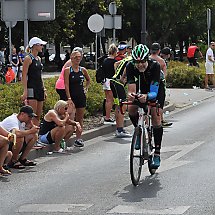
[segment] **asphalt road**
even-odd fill
[[[210,215],[215,214],[215,208],[214,204],[215,194],[214,178],[215,172],[215,159],[214,152],[215,146],[214,142],[215,136],[214,128],[215,122],[215,107],[214,109],[215,97],[203,102],[198,105],[180,112],[173,112],[168,116],[174,123],[171,128],[166,128],[164,134],[161,166],[154,176],[150,176],[146,166],[144,166],[140,184],[137,188],[131,184],[129,172],[129,154],[130,138],[121,139],[117,139],[111,134],[99,137],[86,142],[86,147],[82,150],[77,150],[65,155],[51,155],[37,159],[38,163],[36,167],[18,171],[11,176],[0,179],[0,215],[28,215],[32,214],[39,215],[77,214],[92,215],[119,214],[137,214],[152,215],[159,214]],[[132,131],[131,125],[128,130]]]

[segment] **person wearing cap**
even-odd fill
[[[159,87],[158,96],[162,97],[163,99],[160,100],[160,107],[162,111],[164,106],[165,100],[165,91],[166,83],[165,78],[167,74],[167,70],[165,61],[159,56],[161,48],[159,43],[156,42],[151,45],[151,51],[150,49],[151,55],[150,54],[149,58],[156,61],[160,64],[161,73],[160,74],[160,83]],[[171,122],[167,122],[167,121],[163,119],[163,113],[161,114],[162,120],[162,126],[168,127],[166,126],[171,126],[172,124]]]
[[[125,70],[124,70],[127,63],[126,60],[123,64],[121,71],[119,72],[118,68],[121,67],[120,64],[120,62],[124,61],[126,58],[126,50],[127,46],[126,42],[123,41],[119,43],[118,47],[118,51],[116,56],[115,59],[117,61],[115,64],[115,74],[112,78],[110,82],[110,86],[113,94],[114,100],[115,106],[116,104],[116,109],[115,113],[116,117],[116,128],[115,135],[117,138],[130,137],[131,137],[131,134],[124,129],[124,116],[119,110],[119,99],[124,100],[124,98],[126,98],[125,90],[124,89],[124,85],[126,82],[126,75]]]
[[[16,168],[20,169],[25,167],[23,166],[33,166],[37,164],[32,161],[27,160],[27,157],[30,151],[33,147],[35,143],[38,138],[37,134],[39,130],[39,127],[33,124],[32,119],[37,116],[36,115],[33,111],[32,107],[28,105],[26,105],[21,107],[19,113],[17,114],[15,113],[7,117],[1,122],[0,121],[0,126],[8,132],[10,132],[16,134],[16,145],[12,146],[12,145],[9,146],[9,150],[13,153],[12,159],[8,166],[11,168]]]
[[[118,46],[118,50],[117,54],[115,58],[118,62],[119,61],[125,58],[126,57],[125,53],[126,55],[126,50],[127,46],[126,42],[120,42]]]
[[[41,124],[41,127],[39,133],[39,138],[41,142],[48,144],[53,144],[54,142],[54,150],[53,152],[59,153],[63,153],[64,149],[60,147],[61,141],[68,141],[69,139],[72,135],[75,129],[81,131],[82,129],[79,122],[75,122],[75,121],[70,119],[68,112],[68,103],[67,101],[59,100],[55,104],[53,109],[49,110],[47,114],[45,115],[43,120]]]
[[[42,52],[43,47],[47,42],[44,41],[37,37],[33,37],[29,42],[29,45],[30,53],[26,56],[23,64],[22,79],[24,90],[22,97],[23,102],[27,100],[29,105],[32,106],[33,109],[37,116],[33,118],[33,121],[35,125],[39,126],[39,122],[42,112],[43,107],[43,103],[45,99],[46,96],[44,84],[42,78],[42,71],[43,65],[42,65],[40,57],[38,55],[39,52]]]

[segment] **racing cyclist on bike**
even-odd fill
[[[163,88],[159,89],[160,77],[160,64],[153,60],[148,58],[149,50],[147,46],[142,44],[138,44],[140,45],[135,46],[132,52],[132,61],[127,64],[126,68],[128,89],[128,100],[133,102],[137,96],[140,103],[146,103],[146,101],[154,101],[158,100],[158,103],[163,100],[162,96],[163,94],[162,92]],[[151,112],[153,129],[153,133],[155,146],[155,150],[152,165],[151,163],[153,169],[157,169],[160,165],[160,152],[163,133],[163,128],[161,122],[161,114],[157,114],[157,107],[151,107]],[[129,116],[132,123],[136,128],[138,119],[138,105],[129,105],[128,108]],[[140,87],[140,95],[136,95]],[[160,107],[158,112],[161,113]]]

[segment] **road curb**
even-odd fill
[[[116,128],[116,126],[114,125],[103,125],[94,129],[91,129],[87,131],[83,132],[82,137],[83,140],[86,141],[95,138],[99,136],[106,135],[110,133],[115,132]],[[52,150],[52,146],[50,146],[40,149],[32,149],[29,154],[28,157],[28,159],[37,159],[35,158],[46,156],[48,151]],[[168,104],[168,105],[164,107],[164,112],[167,111],[172,111],[175,109],[175,105],[173,104]],[[75,136],[72,136],[67,143],[67,146],[72,146],[75,140]],[[125,119],[124,124],[125,127],[132,125],[130,119]]]

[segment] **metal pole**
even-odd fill
[[[25,0],[24,5],[24,46],[26,47],[28,44],[28,39],[29,41],[28,34],[28,0]]]
[[[142,0],[142,4],[141,15],[142,17],[141,22],[141,42],[142,44],[146,44],[146,0]]]
[[[9,26],[9,63],[11,63],[12,47],[12,38],[11,40],[12,36],[11,30],[12,28],[12,22],[8,22],[10,23]]]
[[[208,29],[208,48],[210,45],[210,29]]]
[[[95,62],[95,70],[97,70],[97,32],[96,35],[96,41],[95,39],[96,45],[95,43],[96,47],[96,51]]]
[[[116,41],[116,36],[115,35],[116,31],[115,26],[115,15],[112,15],[113,23],[113,41],[114,45]]]

